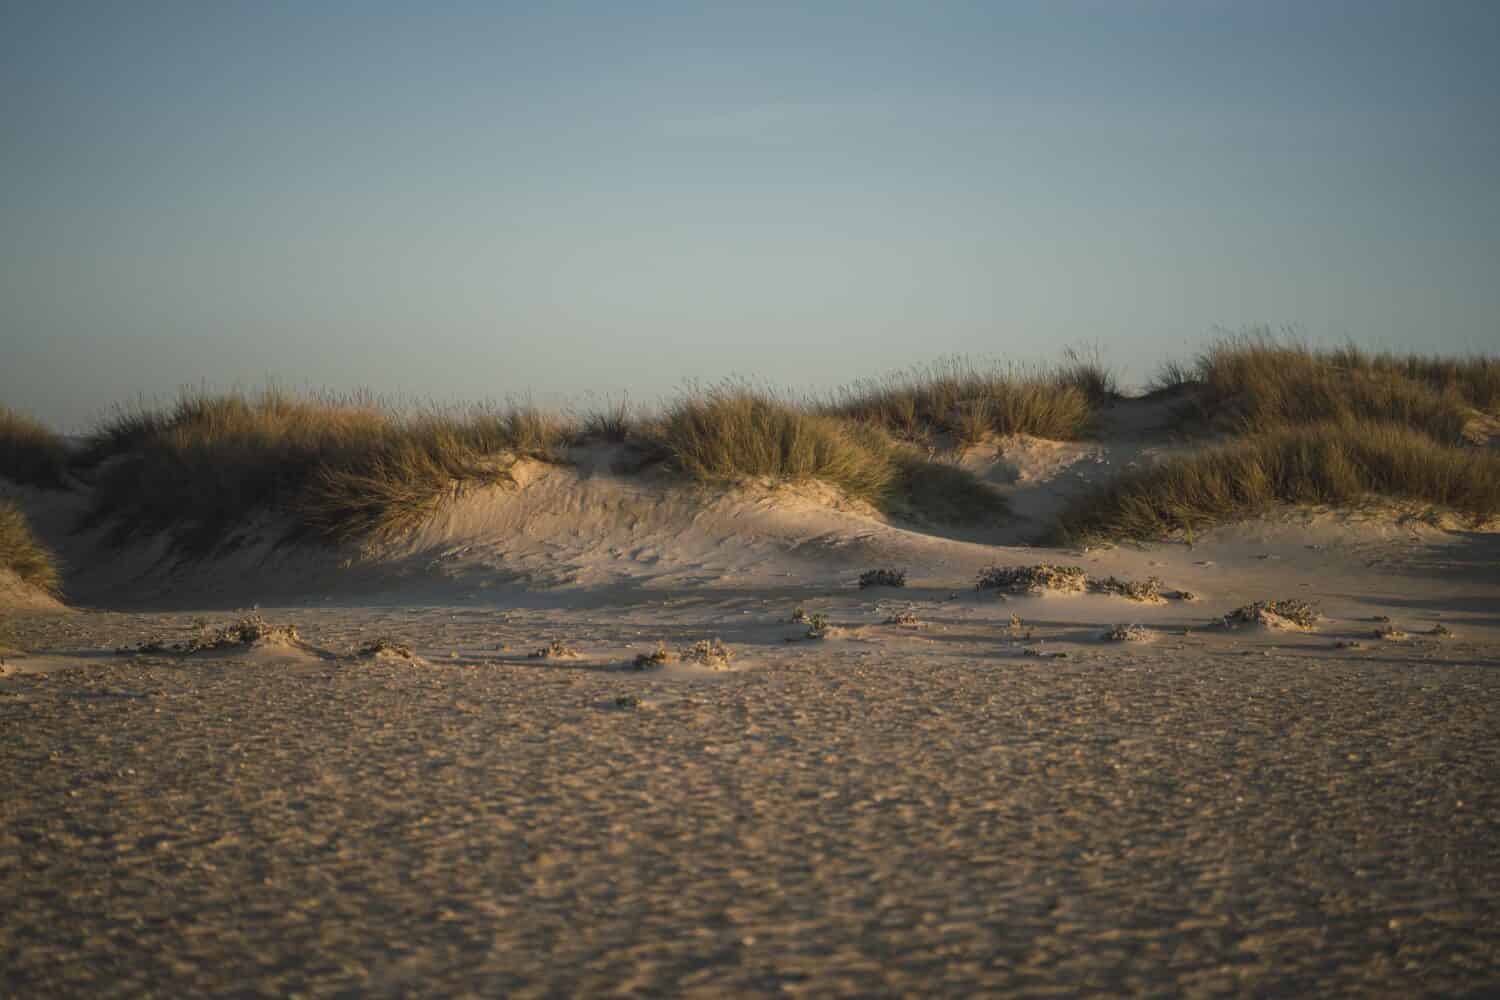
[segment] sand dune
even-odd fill
[[[621,472],[618,447],[580,449],[567,465],[519,465],[514,486],[465,490],[417,530],[390,543],[340,549],[283,542],[273,519],[245,525],[230,547],[187,560],[160,541],[114,549],[65,530],[79,503],[67,494],[7,487],[66,561],[72,610],[5,588],[13,634],[0,671],[0,780],[8,790],[0,838],[0,979],[9,995],[212,993],[427,995],[729,994],[894,995],[1124,991],[1451,994],[1500,983],[1496,766],[1500,766],[1500,534],[1446,525],[1387,504],[1354,510],[1293,508],[1177,542],[1064,551],[1032,544],[1052,510],[1077,491],[1177,448],[1147,405],[1119,408],[1098,439],[1068,445],[1014,437],[971,449],[962,462],[1012,500],[1012,519],[960,530],[890,518],[824,487],[691,488],[658,473]],[[1008,594],[974,588],[984,568],[1073,564],[1092,577],[1157,578],[1194,598],[1145,603],[1102,592]],[[1225,615],[1264,600],[1309,601],[1323,617],[1305,631],[1226,627]],[[297,639],[197,647],[252,608]],[[906,586],[859,588],[860,573],[881,566],[905,571]],[[693,662],[695,643],[722,640],[728,662]]]

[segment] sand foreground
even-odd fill
[[[475,605],[266,609],[267,618],[297,624],[307,647],[184,657],[110,654],[114,644],[192,631],[193,613],[29,615],[17,619],[29,655],[1,679],[0,992],[14,996],[117,995],[1025,995],[1110,992],[1452,995],[1500,985],[1500,726],[1500,657],[1494,612],[1449,613],[1455,635],[1333,649],[1334,637],[1371,630],[1355,616],[1310,635],[1194,629],[1217,608],[1179,605],[1154,614],[1155,643],[1104,644],[1095,639],[1111,610],[1094,598],[1020,598],[927,589],[873,594],[828,591],[674,594],[570,608]],[[738,654],[732,671],[623,669],[633,652],[715,633]],[[395,633],[415,644],[423,662],[350,657],[361,636]],[[795,603],[826,609],[841,637],[800,642],[784,611]],[[525,651],[555,637],[579,644],[579,660],[530,659]],[[897,603],[921,616],[921,630],[880,624]],[[1014,612],[1031,635],[1011,635]]]

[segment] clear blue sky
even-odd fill
[[[1309,337],[1433,351],[1500,351],[1500,3],[1256,1],[829,4],[790,4],[0,3],[0,399],[65,427],[80,427],[110,402],[199,382],[328,386],[462,400],[530,392],[542,401],[594,391],[653,398],[686,378],[748,373],[797,387],[823,386],[952,353],[1046,360],[1064,344],[1093,342],[1134,376],[1200,345],[1214,326],[1298,323]]]

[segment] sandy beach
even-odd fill
[[[1,682],[0,977],[7,995],[790,995],[829,996],[1180,994],[1474,995],[1500,983],[1500,724],[1500,536],[1379,512],[1289,510],[1183,542],[1062,552],[914,531],[802,489],[737,490],[708,499],[594,471],[542,470],[521,492],[469,495],[399,548],[354,564],[294,546],[246,550],[187,566],[145,550],[83,563],[74,580],[83,610],[17,609]],[[1150,604],[1107,593],[1006,594],[973,586],[986,566],[1074,562],[1092,577],[1159,578],[1175,597]],[[1063,462],[1034,442],[994,450],[990,477],[1032,511],[1074,477],[1110,474],[1109,438]],[[1323,616],[1308,631],[1222,623],[1234,608],[1295,597]],[[297,636],[181,652],[251,611]],[[720,638],[731,662],[634,667],[637,655]],[[906,586],[859,588],[861,569],[902,566]],[[377,636],[407,650],[359,654]],[[1147,641],[1104,640],[1123,623]],[[533,656],[555,640],[574,655]]]

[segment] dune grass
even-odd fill
[[[1353,427],[1368,421],[1390,422],[1422,430],[1440,442],[1457,443],[1476,412],[1500,413],[1500,358],[1450,359],[1365,353],[1354,347],[1324,351],[1262,330],[1220,339],[1189,368],[1169,362],[1157,376],[1154,388],[1198,387],[1197,414],[1243,432],[1263,431],[1282,424],[1338,423]]]
[[[81,528],[109,524],[113,541],[169,530],[184,549],[206,552],[257,512],[275,512],[290,516],[293,531],[342,540],[398,531],[423,517],[460,482],[506,480],[505,466],[517,455],[553,458],[572,430],[562,421],[532,408],[402,412],[361,397],[304,397],[269,389],[257,394],[185,394],[171,407],[120,412],[89,437],[79,461],[92,468],[93,500]]]
[[[41,423],[8,407],[0,406],[0,476],[18,483],[47,488],[63,488],[66,484],[66,473],[70,457],[69,449],[61,437]]]
[[[791,482],[819,480],[891,513],[913,514],[949,522],[971,521],[1005,512],[1006,502],[961,468],[929,459],[915,449],[894,440],[881,427],[812,411],[766,392],[730,382],[680,399],[646,432],[680,470],[699,482],[731,483],[760,478]]]
[[[0,499],[0,567],[13,573],[23,582],[55,596],[60,594],[61,578],[56,559],[52,552],[36,538],[25,515],[17,506],[9,501]]]
[[[1479,524],[1500,515],[1500,453],[1438,444],[1424,431],[1394,423],[1345,421],[1296,427],[1284,426],[1168,460],[1153,468],[1130,474],[1073,503],[1058,518],[1055,541],[1074,543],[1108,539],[1159,540],[1180,531],[1191,532],[1263,513],[1277,503],[1352,504],[1372,496],[1421,502],[1452,510]]]
[[[949,435],[963,445],[973,444],[990,435],[1024,434],[1063,440],[1077,439],[1086,431],[1095,405],[1117,392],[1114,376],[1097,361],[1075,353],[1065,365],[1049,370],[1029,370],[1016,367],[978,367],[964,359],[952,359],[881,378],[858,381],[834,394],[820,409],[824,414],[875,426],[903,440],[930,443],[939,435]]]

